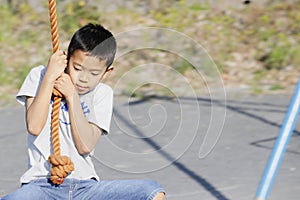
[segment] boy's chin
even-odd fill
[[[81,90],[77,89],[77,93],[80,95],[83,95],[89,92],[91,90],[85,89],[86,90]]]
[[[79,92],[77,91],[79,95],[83,95],[89,92],[90,91],[81,91]]]

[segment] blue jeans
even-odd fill
[[[157,193],[164,191],[159,184],[154,181],[148,180],[117,180],[107,181],[86,180],[66,179],[61,185],[57,186],[52,184],[49,180],[44,178],[31,181],[30,183],[22,185],[22,187],[12,193],[8,195],[3,197],[2,200],[51,200],[49,199],[58,200],[100,200],[122,200],[120,199],[129,200],[152,200]]]

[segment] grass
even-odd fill
[[[250,82],[256,92],[261,92],[260,84],[269,70],[284,70],[289,65],[299,70],[300,62],[300,22],[299,3],[290,5],[284,2],[279,3],[263,8],[250,7],[246,9],[238,10],[232,9],[225,12],[212,9],[208,4],[202,3],[191,4],[187,1],[160,1],[161,6],[143,13],[136,9],[123,6],[111,11],[102,10],[81,0],[75,0],[68,3],[62,3],[58,5],[58,15],[60,39],[61,43],[67,42],[75,30],[88,22],[100,22],[109,26],[114,32],[123,31],[128,27],[147,26],[170,28],[188,35],[204,46],[217,64],[220,73],[226,73],[231,70],[224,63],[233,59],[232,53],[236,52],[246,56],[250,55],[247,51],[251,50],[253,55],[252,59],[260,66],[259,70],[248,70],[254,76]],[[45,64],[51,53],[51,38],[47,2],[45,2],[45,8],[43,12],[38,12],[25,3],[20,3],[10,8],[7,3],[2,3],[0,7],[0,18],[2,19],[0,29],[0,42],[1,46],[0,57],[0,83],[2,88],[8,88],[5,92],[13,91],[20,86],[30,69],[38,64]],[[175,59],[169,61],[177,71],[183,74],[194,69],[189,63],[183,60],[179,62]],[[210,61],[203,60],[204,66],[208,73],[211,66]],[[269,90],[285,90],[278,84],[274,84]],[[138,2],[134,2],[138,7]],[[142,56],[147,58],[147,54]]]
[[[5,66],[3,62],[3,61],[0,60],[0,85],[5,85],[10,81],[9,78],[10,80],[7,70],[5,68]]]

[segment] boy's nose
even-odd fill
[[[79,79],[81,82],[87,82],[88,81],[88,77],[87,73],[84,72],[80,74]]]

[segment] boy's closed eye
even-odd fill
[[[101,74],[101,71],[93,71],[90,73],[94,76],[97,76]]]
[[[74,65],[74,67],[73,65],[74,70],[79,71],[83,70],[81,68]]]

